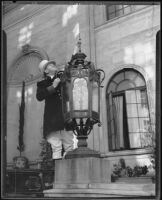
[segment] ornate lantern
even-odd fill
[[[105,75],[104,71],[100,69],[95,70],[94,64],[85,60],[86,56],[85,54],[81,52],[81,40],[79,37],[78,47],[78,51],[74,56],[73,54],[71,60],[65,67],[65,69],[61,77],[62,85],[62,99],[63,113],[65,122],[70,129],[72,129],[78,140],[78,148],[68,153],[65,158],[86,157],[99,157],[100,155],[98,152],[88,149],[86,140],[92,129],[94,124],[98,123],[99,127],[101,125],[100,120],[100,90],[101,84],[104,79]]]

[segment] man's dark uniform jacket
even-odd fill
[[[44,117],[43,130],[43,135],[45,139],[51,131],[55,131],[62,130],[65,128],[65,125],[63,117],[62,109],[61,90],[61,83],[55,88],[52,86],[53,82],[53,81],[56,77],[52,78],[47,76],[45,79],[38,82],[37,83],[37,88],[36,97],[38,101],[46,100],[45,101]],[[47,88],[48,86],[48,90]]]

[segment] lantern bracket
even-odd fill
[[[100,84],[104,81],[105,77],[105,72],[101,69],[96,69],[98,70],[94,70],[99,74],[100,77],[102,73],[103,77],[102,78],[99,82],[99,87],[104,88],[102,87],[105,87]]]
[[[83,136],[81,135],[86,136],[88,136],[93,128],[94,122],[88,118],[84,124],[82,117],[80,120],[80,122],[78,125],[77,123],[75,118],[74,118],[71,123],[71,125],[70,125],[72,129],[74,134],[78,137]]]

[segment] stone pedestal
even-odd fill
[[[89,183],[106,183],[110,182],[110,176],[109,161],[100,158],[96,158],[90,157],[92,158],[79,158],[63,160],[56,161],[55,168],[55,180],[54,187],[56,188],[58,184],[79,184],[84,183],[82,184]]]
[[[90,157],[88,158],[77,158],[60,160],[56,161],[55,166],[55,180],[52,191],[51,192],[46,190],[44,193],[45,197],[47,196],[56,197],[62,195],[66,197],[68,196],[68,188],[70,192],[73,188],[73,191],[76,195],[73,196],[77,196],[77,188],[78,189],[85,189],[85,193],[87,193],[86,190],[89,190],[91,185],[93,185],[97,184],[96,187],[97,189],[99,184],[106,184],[110,183],[111,179],[110,169],[109,165],[109,161],[101,158]],[[62,194],[62,189],[66,189],[65,188],[67,189],[67,193]],[[61,189],[59,195],[58,193],[58,189]]]

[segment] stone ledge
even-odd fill
[[[101,189],[118,190],[127,190],[138,191],[142,189],[143,188],[154,189],[155,184],[149,183],[142,184],[142,183],[140,184],[136,183],[138,184],[120,183],[90,183],[86,184],[82,183],[77,183],[79,184],[54,184],[56,190],[57,189],[85,189],[83,188],[92,189]]]
[[[46,190],[43,191],[45,197],[104,197],[115,196],[113,195],[120,197],[125,196],[129,197],[138,196],[155,196],[155,184],[118,184],[112,183],[114,184],[107,184],[97,183],[95,184],[74,184],[70,186],[74,188],[68,189],[67,190],[66,185],[65,183],[64,187],[60,185],[61,188]],[[83,187],[87,187],[87,186],[90,188],[84,188],[83,190]],[[75,187],[80,187],[80,189],[79,189]]]
[[[109,157],[107,158],[114,157],[122,156],[126,156],[130,157],[128,156],[139,155],[148,154],[152,154],[152,153],[151,149],[147,148],[149,149],[143,149],[129,150],[117,151],[105,153],[102,153],[101,156],[102,158],[106,158]]]

